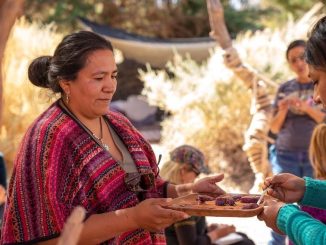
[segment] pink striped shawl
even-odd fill
[[[65,221],[75,206],[82,205],[87,211],[87,216],[135,206],[140,202],[135,193],[128,190],[124,183],[124,171],[108,152],[104,150],[69,116],[61,108],[56,101],[30,126],[21,143],[15,162],[14,170],[9,185],[8,199],[6,205],[2,230],[2,244],[32,243],[58,237]],[[127,147],[140,173],[157,172],[155,156],[150,146],[125,117],[117,113],[109,112],[107,116],[110,123]],[[165,238],[163,232],[151,233],[142,229],[123,233],[103,244],[165,244]],[[145,198],[154,197],[162,197],[166,183],[157,175],[155,186],[147,193]]]

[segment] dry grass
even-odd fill
[[[15,156],[18,145],[28,126],[49,104],[52,96],[32,85],[29,81],[27,75],[27,69],[30,62],[35,58],[41,55],[52,54],[57,44],[62,38],[61,34],[56,33],[53,26],[48,26],[42,27],[37,24],[28,24],[23,18],[15,24],[13,29],[6,48],[4,59],[4,94],[3,117],[3,121],[0,138],[0,150],[4,153],[9,171],[11,170],[13,160]]]

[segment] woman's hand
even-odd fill
[[[303,197],[305,192],[305,180],[292,174],[286,173],[282,173],[265,179],[265,181],[263,185],[263,189],[269,187],[268,194],[284,202],[289,203],[296,202],[300,201]]]
[[[78,243],[84,224],[83,222],[85,218],[86,212],[86,211],[83,207],[79,206],[75,207],[70,215],[67,219],[64,225],[64,227],[59,238],[59,240],[56,245],[63,245],[65,244],[74,245]]]
[[[189,218],[190,216],[184,212],[172,210],[173,209],[164,208],[168,203],[171,199],[159,198],[154,198],[150,199],[147,199],[143,201],[135,207],[131,209],[132,211],[132,220],[136,223],[137,227],[142,228],[146,230],[153,231],[159,231],[165,228],[178,221]]]
[[[277,224],[277,218],[279,211],[279,209],[285,205],[285,203],[275,200],[268,200],[264,202],[264,206],[265,204],[263,211],[257,216],[259,220],[264,221],[266,225],[272,229],[276,232],[280,234],[283,234],[283,232],[278,229]]]
[[[290,100],[288,99],[282,99],[278,101],[278,110],[281,111],[287,112],[289,108]]]
[[[308,109],[309,111],[310,105],[309,107],[308,101],[304,101],[297,98],[298,99],[293,99],[291,102],[291,106],[295,108],[296,110],[306,113]]]
[[[220,187],[216,185],[216,183],[221,181],[224,177],[224,174],[218,174],[220,175],[211,176],[200,179],[193,184],[192,188],[192,192],[197,193],[206,193],[223,194],[226,192],[220,188]]]

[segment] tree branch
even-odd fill
[[[224,11],[222,6],[219,0],[207,0],[207,6],[211,31],[210,36],[213,38],[221,45],[222,49],[226,49],[231,47],[232,45],[232,41],[230,37],[229,33],[226,27],[224,19]]]

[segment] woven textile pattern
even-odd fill
[[[135,193],[128,190],[124,183],[124,171],[108,152],[102,148],[69,116],[60,107],[56,101],[31,125],[23,139],[18,151],[12,176],[9,187],[8,198],[6,205],[2,230],[2,244],[13,244],[21,242],[35,242],[59,236],[65,221],[75,206],[82,205],[87,211],[87,217],[93,214],[103,213],[135,206],[140,202]],[[124,142],[134,161],[139,172],[144,174],[153,172],[157,175],[156,159],[151,147],[125,117],[117,113],[109,112],[106,118]],[[152,233],[140,229],[123,233],[103,244],[165,244],[165,239],[162,232]],[[146,198],[163,197],[163,190],[165,183],[158,175],[154,185],[146,195]]]

